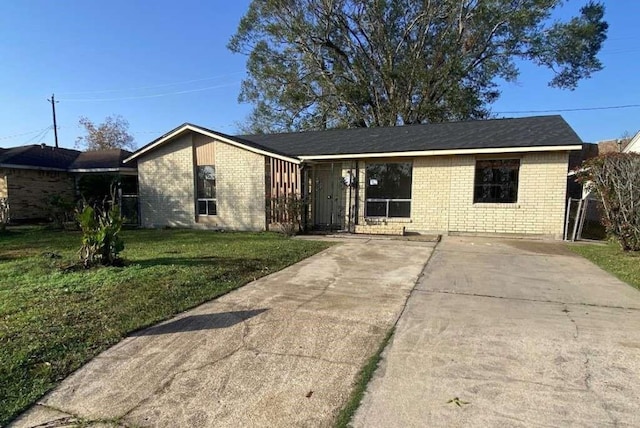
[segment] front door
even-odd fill
[[[325,230],[340,230],[344,229],[345,219],[345,186],[342,179],[340,163],[330,163],[328,164],[320,164],[314,166],[313,177],[313,197],[314,201],[313,206],[313,213],[314,225],[316,229]]]

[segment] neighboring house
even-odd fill
[[[525,118],[459,122],[379,128],[342,129],[284,134],[231,136],[191,124],[182,125],[136,151],[126,162],[138,161],[140,215],[142,227],[208,227],[241,230],[267,230],[273,221],[267,206],[271,198],[293,193],[309,198],[307,225],[317,229],[345,230],[358,233],[440,232],[457,233],[526,234],[562,237],[564,226],[569,152],[583,148],[582,141],[560,115]]]
[[[131,155],[130,151],[114,150],[87,152],[53,147],[42,144],[35,144],[0,150],[0,197],[6,197],[9,201],[11,222],[46,220],[49,216],[49,203],[54,195],[73,201],[79,194],[78,184],[89,176],[102,176],[109,174],[130,175],[134,181],[137,173],[135,163],[124,165],[123,159]]]
[[[631,152],[640,153],[640,130],[627,144],[623,149],[622,151],[627,153]]]

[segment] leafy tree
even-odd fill
[[[266,132],[360,126],[381,126],[468,119],[482,119],[490,116],[489,106],[500,96],[496,80],[516,81],[518,74],[516,60],[527,60],[552,70],[554,74],[549,84],[554,87],[574,89],[580,80],[601,69],[602,65],[596,57],[606,37],[608,25],[604,20],[604,5],[591,0],[580,10],[580,14],[565,22],[551,21],[551,13],[566,0],[443,0],[437,1],[395,0],[253,0],[228,46],[234,52],[248,55],[248,78],[243,81],[240,101],[253,103],[255,107],[245,130],[251,132]]]
[[[134,141],[134,137],[128,133],[129,126],[129,122],[120,115],[113,116],[108,116],[102,124],[96,126],[93,121],[85,117],[80,117],[79,122],[79,126],[84,128],[86,135],[77,138],[75,146],[87,150],[126,149],[135,149]]]
[[[581,168],[577,170],[578,180],[586,185],[588,189],[594,190],[602,199],[605,214],[603,221],[607,231],[613,238],[617,240],[624,251],[640,251],[640,153],[608,153],[586,161]]]

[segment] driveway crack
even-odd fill
[[[570,311],[566,305],[565,306],[563,310],[562,310],[573,325],[575,329],[574,335],[574,339],[577,339],[579,336],[579,328],[577,324],[575,319],[570,315]]]
[[[242,349],[247,347],[245,339],[249,332],[249,325],[246,319],[241,319],[243,330],[240,339],[241,344],[230,352],[212,361],[194,367],[181,370],[174,373],[164,382],[155,389],[145,398],[140,401],[117,419],[123,419],[158,395],[160,395],[169,389],[177,377],[190,372],[202,370],[213,366],[221,362],[230,358]],[[226,387],[227,379],[222,388],[222,391]]]
[[[478,293],[472,293],[447,290],[427,289],[415,289],[411,292],[431,293],[436,294],[457,295],[475,297],[479,297],[496,299],[518,301],[531,302],[546,303],[577,306],[593,307],[607,309],[615,309],[631,311],[640,311],[640,308],[596,304],[580,302],[570,303],[561,301],[538,299],[519,297],[512,297]]]

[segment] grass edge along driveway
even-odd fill
[[[622,281],[640,290],[640,253],[629,252],[624,253],[616,242],[609,242],[604,245],[600,244],[572,244],[568,245],[570,250],[582,256],[606,271],[615,276]]]
[[[233,290],[253,280],[286,267],[329,247],[327,242],[288,239],[273,233],[238,233],[185,230],[131,230],[123,233],[126,248],[122,254],[127,266],[81,270],[67,269],[76,261],[80,240],[80,233],[33,229],[14,229],[0,236],[0,367],[0,426],[5,425],[68,375],[105,349],[119,341],[130,332],[153,324]]]

